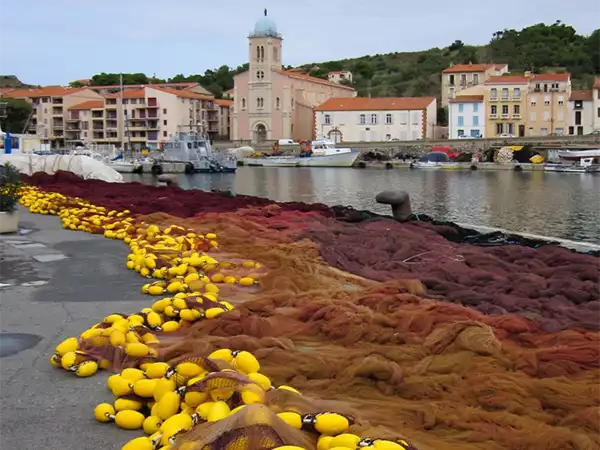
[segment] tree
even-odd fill
[[[2,128],[6,131],[18,134],[22,133],[26,125],[32,110],[31,104],[24,100],[20,99],[15,99],[8,97],[2,97],[0,101],[6,103],[6,111],[7,117],[2,122]]]
[[[448,124],[447,109],[441,106],[437,108],[437,125],[442,126],[447,126]]]
[[[449,46],[449,50],[452,51],[458,50],[463,47],[464,47],[464,43],[460,40],[456,40]]]

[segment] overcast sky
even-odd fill
[[[24,82],[34,84],[63,84],[101,72],[142,72],[164,78],[180,73],[195,74],[224,64],[235,66],[248,61],[246,37],[265,7],[284,38],[283,63],[293,65],[398,51],[413,51],[446,46],[458,38],[468,44],[486,44],[493,32],[505,28],[520,28],[540,22],[553,23],[558,19],[575,27],[580,34],[588,34],[600,26],[600,2],[596,0],[547,0],[459,1],[437,0],[419,1],[397,0],[231,0],[227,1],[203,0],[0,0],[0,74],[15,74]]]

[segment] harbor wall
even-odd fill
[[[359,142],[343,142],[336,145],[340,147],[349,147],[361,150],[362,155],[369,152],[377,152],[392,156],[398,153],[410,154],[420,156],[430,153],[433,146],[441,146],[452,147],[453,150],[461,152],[472,152],[483,151],[491,147],[497,147],[517,145],[531,145],[537,149],[586,148],[600,148],[600,135],[584,135],[579,136],[533,137],[528,137],[508,139],[472,139],[405,141]],[[232,141],[228,142],[214,142],[213,147],[219,150],[247,145],[253,147],[255,151],[268,153],[272,151],[273,142],[266,142],[262,144],[253,144],[243,141]]]

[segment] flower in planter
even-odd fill
[[[0,166],[0,212],[6,212],[10,213],[14,212],[17,208],[19,197],[19,190],[21,186],[21,174],[17,168],[9,163]]]

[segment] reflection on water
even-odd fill
[[[398,169],[390,171],[323,168],[267,168],[241,167],[236,174],[200,174],[179,176],[180,186],[185,189],[218,190],[230,190],[237,193],[265,197],[279,201],[300,201],[310,203],[341,204],[388,214],[389,207],[375,203],[374,196],[382,190],[405,190],[410,193],[414,211],[441,219],[571,239],[600,243],[600,177],[588,174],[570,174],[535,172],[491,171],[458,171]],[[126,174],[125,179],[154,185],[156,179],[150,174]]]

